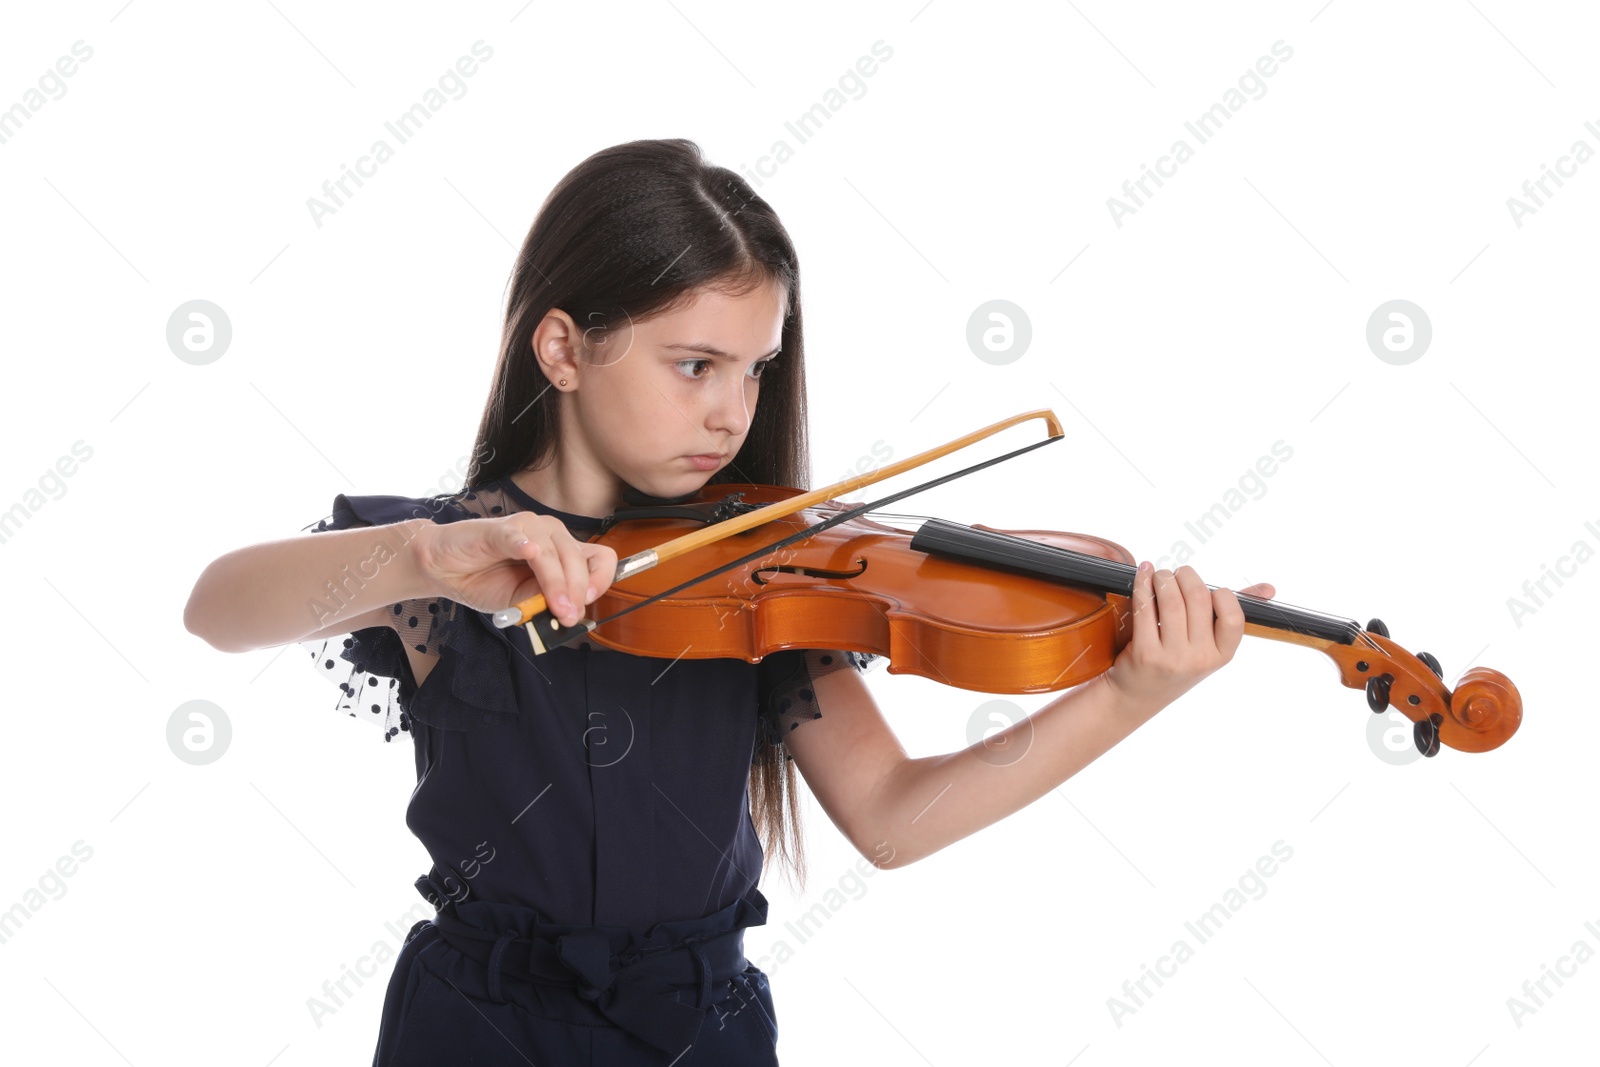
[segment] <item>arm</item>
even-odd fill
[[[384,611],[404,601],[443,597],[479,611],[497,610],[548,588],[572,600],[564,622],[575,623],[585,605],[609,588],[616,569],[616,551],[606,546],[578,542],[556,517],[524,513],[440,524],[427,517],[343,530],[329,530],[240,548],[213,561],[198,579],[185,610],[185,627],[220,651],[239,652],[350,632],[363,626],[389,622]]]
[[[992,737],[953,753],[917,758],[907,757],[859,675],[846,669],[818,678],[814,689],[825,716],[788,735],[784,741],[822,808],[862,854],[883,870],[905,866],[994,823],[1042,797],[1152,718],[1158,709],[1129,707],[1100,675],[1066,693]],[[1015,746],[1022,754],[1000,765],[994,755]]]
[[[824,717],[785,737],[785,743],[822,807],[862,854],[883,870],[913,863],[1033,802],[1095,760],[1195,684],[1230,660],[1242,638],[1245,621],[1236,596],[1229,590],[1210,591],[1190,567],[1175,572],[1139,570],[1133,588],[1133,636],[1110,668],[990,738],[953,753],[912,759],[903,751],[859,676],[843,669],[816,679],[814,686]],[[1273,586],[1259,583],[1244,592],[1271,597]],[[993,757],[1009,745],[1019,753],[1001,762]]]
[[[913,862],[990,825],[1037,800],[1083,769],[1154,716],[1160,708],[1130,706],[1119,697],[1102,674],[1071,690],[1003,730],[960,751],[903,762],[893,769],[883,792],[882,835],[895,846],[896,866]],[[1007,752],[1001,763],[995,755]]]
[[[394,603],[438,594],[419,566],[416,549],[419,532],[434,525],[430,519],[422,518],[386,525],[308,534],[239,548],[211,562],[197,580],[183,614],[186,629],[220,651],[243,652],[349,631],[380,622],[383,611]]]

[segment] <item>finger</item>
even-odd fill
[[[538,594],[543,596],[545,587],[543,581],[538,578],[538,564],[544,554],[537,539],[538,533],[536,529],[525,527],[519,524],[508,524],[506,528],[510,531],[510,547],[505,554],[511,559],[521,561],[533,576],[533,584]],[[520,594],[525,583],[519,583],[518,592]]]
[[[593,589],[593,595],[586,595],[585,603],[591,603],[608,588],[614,579],[617,563],[617,555],[614,549],[604,545],[586,544],[582,546],[585,555],[588,569],[588,589]]]
[[[507,517],[502,528],[507,531],[510,545],[505,554],[508,558],[522,562],[531,572],[536,593],[545,599],[546,610],[556,613],[551,581],[552,567],[559,574],[559,564],[548,538],[548,530],[542,522],[542,517],[531,513],[518,513]],[[519,595],[527,583],[519,583],[518,591]]]
[[[1244,612],[1236,594],[1230,589],[1213,590],[1211,598],[1216,617],[1215,630],[1215,644],[1225,661],[1231,659],[1241,643],[1245,628]]]
[[[1183,595],[1187,639],[1191,646],[1207,651],[1215,650],[1214,615],[1211,592],[1195,570],[1187,564],[1178,568],[1174,575],[1174,580]]]
[[[1154,570],[1146,563],[1141,563],[1134,577],[1131,599],[1132,603],[1133,625],[1132,642],[1143,648],[1159,648],[1159,639],[1152,587]]]
[[[553,533],[552,538],[562,569],[561,577],[556,587],[558,602],[564,602],[567,606],[561,616],[569,625],[582,617],[583,607],[587,600],[586,590],[589,584],[589,573],[586,554],[582,550],[582,545],[563,527]]]
[[[1257,597],[1264,599],[1272,599],[1275,595],[1275,587],[1269,583],[1258,583],[1238,591],[1239,594]]]
[[[1153,578],[1156,607],[1159,622],[1160,644],[1163,649],[1180,649],[1189,642],[1183,593],[1172,571],[1163,569],[1155,572]]]
[[[540,592],[545,598],[547,607],[562,623],[574,622],[575,607],[570,604],[563,605],[561,601],[566,595],[566,573],[558,551],[548,532],[536,530],[529,535],[529,544],[523,546],[526,562],[533,573]]]

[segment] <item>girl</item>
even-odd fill
[[[1032,714],[1033,748],[998,785],[978,746],[937,758],[908,760],[857,673],[871,657],[840,650],[787,650],[751,664],[739,660],[635,657],[582,640],[535,657],[523,627],[495,628],[490,613],[541,592],[566,625],[611,584],[616,553],[585,540],[619,505],[689,496],[709,481],[808,486],[800,275],[793,245],[771,208],[733,171],[705,163],[692,141],[637,141],[597,152],[562,179],[541,208],[518,257],[495,377],[463,490],[424,498],[338,495],[315,535],[244,548],[215,561],[198,580],[185,616],[189,629],[226,652],[304,641],[342,681],[349,713],[382,722],[386,740],[410,732],[419,776],[406,818],[434,861],[415,886],[438,911],[412,927],[388,986],[373,1067],[444,1063],[751,1065],[776,1063],[777,1019],[766,975],[743,956],[743,929],[767,921],[767,901],[757,887],[768,847],[804,878],[803,850],[793,805],[797,766],[831,820],[879,868],[904,866],[998,820],[1056,787],[1234,655],[1245,623],[1235,594],[1209,590],[1191,568],[1137,575],[1133,638],[1110,670]]]

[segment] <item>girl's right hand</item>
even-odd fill
[[[607,590],[614,577],[618,556],[610,547],[577,541],[557,517],[523,512],[501,517],[487,517],[423,527],[415,542],[418,567],[444,597],[481,612],[499,611],[543,592],[550,609],[565,626],[581,618],[583,607]]]

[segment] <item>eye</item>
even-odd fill
[[[682,374],[683,372],[682,367],[693,365],[704,365],[709,367],[711,360],[702,358],[680,361],[673,364]],[[690,372],[683,376],[695,380],[701,379],[702,375]]]
[[[753,364],[750,371],[750,377],[759,380],[767,371],[768,365],[775,361],[776,357],[770,358],[758,361]]]

